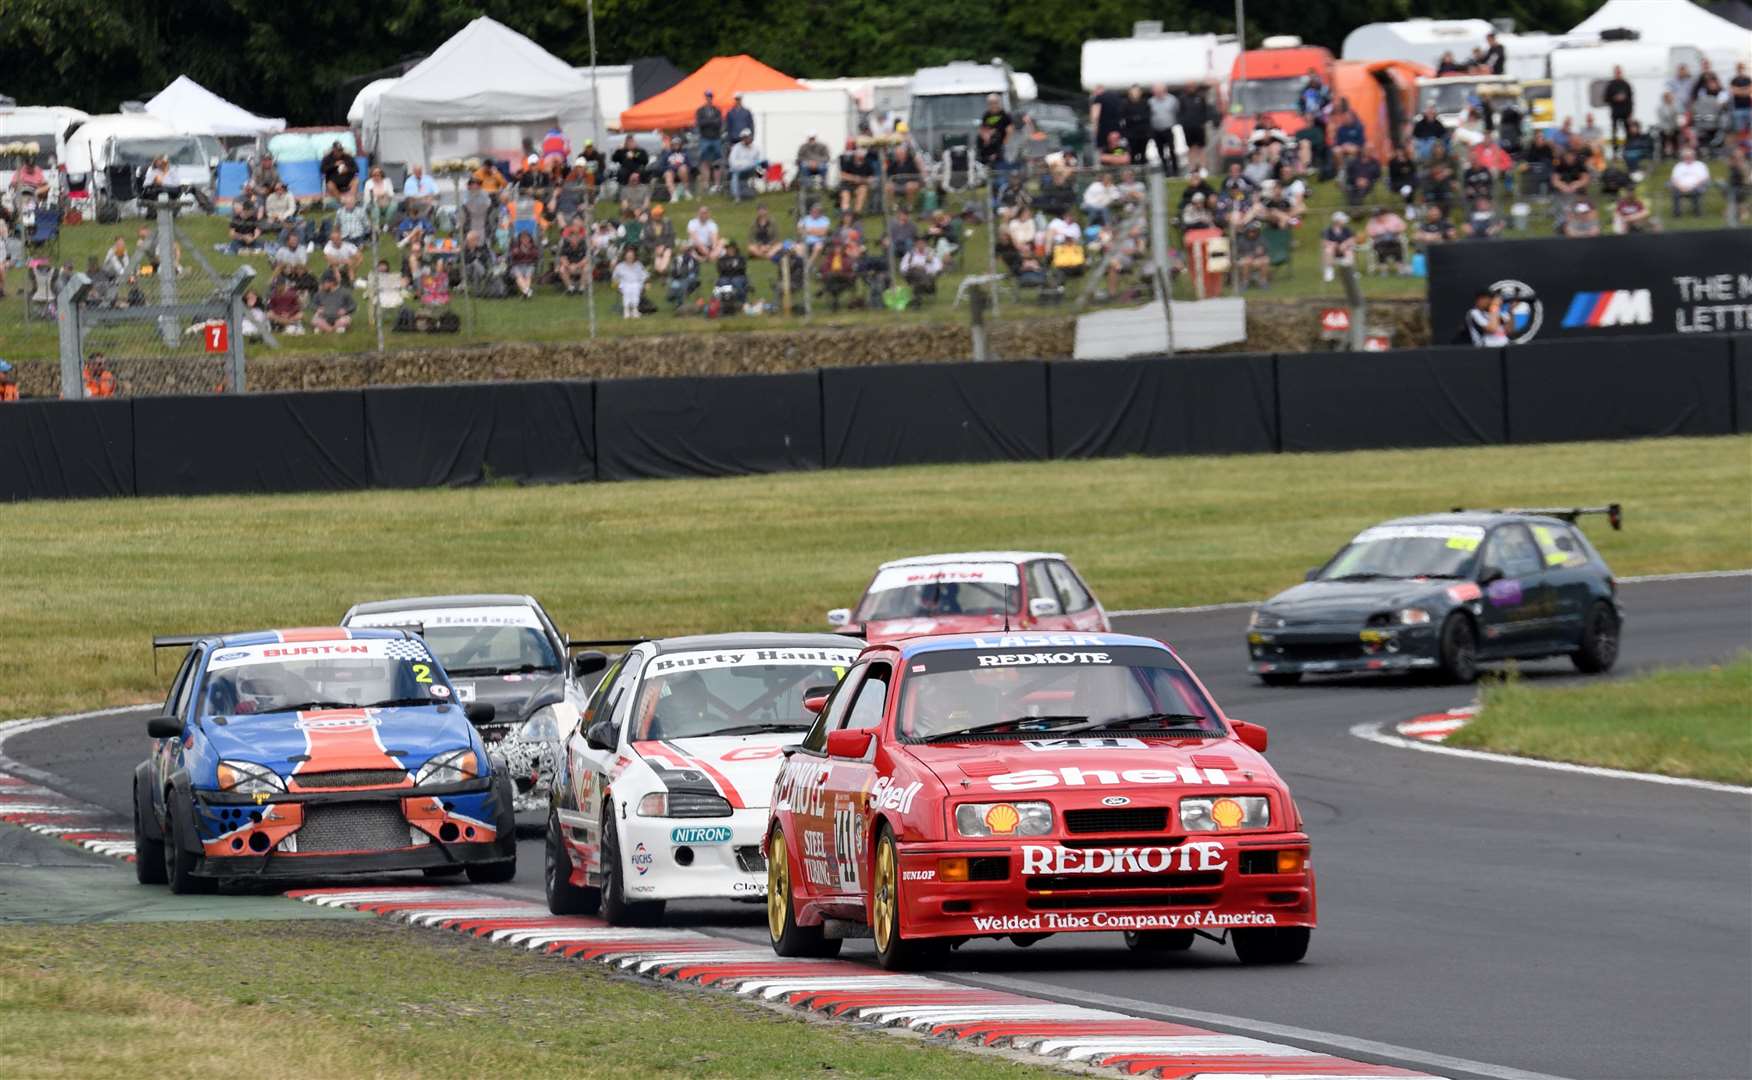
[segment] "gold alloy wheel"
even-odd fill
[[[889,951],[893,944],[892,938],[898,937],[897,886],[894,847],[892,841],[879,843],[877,856],[876,877],[873,893],[873,911],[872,930],[878,950],[885,953]]]
[[[768,882],[767,904],[770,936],[776,943],[782,937],[789,912],[790,898],[788,874],[788,860],[783,832],[775,832],[769,845]]]

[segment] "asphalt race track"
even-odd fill
[[[1228,948],[1202,942],[1187,954],[1144,963],[1126,951],[1117,935],[1056,936],[1023,951],[1005,942],[975,942],[957,952],[946,975],[963,981],[1152,1016],[1248,1030],[1251,1023],[1280,1025],[1271,1038],[1458,1075],[1602,1077],[1744,1077],[1752,1072],[1752,800],[1742,795],[1485,762],[1377,745],[1348,733],[1360,721],[1389,722],[1466,703],[1470,691],[1379,677],[1312,679],[1293,689],[1266,689],[1243,672],[1243,609],[1119,617],[1117,629],[1160,636],[1180,650],[1231,715],[1269,726],[1273,759],[1307,816],[1320,877],[1321,925],[1306,963],[1287,969],[1243,969]],[[1752,646],[1752,576],[1626,583],[1627,620],[1619,671],[1725,659]],[[131,769],[145,751],[142,711],[16,735],[5,746],[6,756],[55,776],[64,793],[128,815]],[[672,921],[764,943],[764,909],[753,905],[671,905]],[[520,848],[520,874],[506,894],[540,897],[541,847],[531,839]],[[1555,683],[1577,678],[1566,661],[1527,665],[1527,679]],[[853,941],[846,956],[869,956],[869,942]],[[1462,1069],[1451,1058],[1494,1067]]]

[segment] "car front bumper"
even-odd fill
[[[633,816],[616,823],[622,856],[627,862],[623,879],[629,900],[707,899],[761,900],[767,892],[766,860],[760,848],[769,817],[767,807],[752,807],[734,811],[731,817],[701,818],[651,818]]]
[[[900,844],[898,851],[903,935],[910,937],[957,937],[1138,930],[1199,930],[1214,934],[1229,929],[1274,926],[1315,926],[1317,909],[1314,872],[1307,859],[1309,840],[1304,833],[1278,833],[1245,837],[1111,839],[1100,843],[1131,856],[1111,855],[1111,872],[1061,874],[1040,849],[1056,849],[1057,840],[1039,844],[942,842]],[[943,860],[968,859],[970,881],[943,881]],[[1275,873],[1278,851],[1299,852],[1302,868],[1292,873]],[[1077,858],[1086,860],[1091,849],[1079,842]],[[1265,864],[1274,872],[1255,872]]]
[[[1334,673],[1400,671],[1434,668],[1440,664],[1439,632],[1434,626],[1425,626],[1359,629],[1353,625],[1346,627],[1323,627],[1250,631],[1247,636],[1250,670],[1255,674],[1294,673]]]

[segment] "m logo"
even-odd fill
[[[1573,297],[1562,323],[1563,328],[1606,328],[1620,326],[1647,325],[1652,323],[1652,298],[1648,289],[1579,292]]]

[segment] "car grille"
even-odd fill
[[[1333,660],[1353,660],[1363,658],[1365,654],[1360,641],[1333,643],[1283,643],[1274,649],[1267,646],[1266,651],[1269,658],[1305,662],[1315,662]]]
[[[693,792],[670,792],[667,799],[668,816],[678,818],[732,817],[732,809],[727,800],[718,795]]]
[[[409,826],[398,802],[356,802],[352,803],[311,803],[305,805],[304,824],[296,833],[299,854],[326,852],[377,851],[403,848],[411,845]]]
[[[407,771],[398,769],[379,770],[351,770],[299,773],[293,776],[300,788],[355,788],[400,786],[408,779]]]
[[[1009,858],[1000,856],[973,857],[969,862],[969,881],[1000,881],[1007,880],[1009,876]]]
[[[1163,807],[1117,809],[1073,809],[1064,812],[1065,829],[1072,834],[1134,832],[1162,832],[1167,827],[1167,809]]]
[[[739,869],[748,873],[764,873],[767,868],[767,860],[758,845],[740,845],[735,847],[735,857]]]

